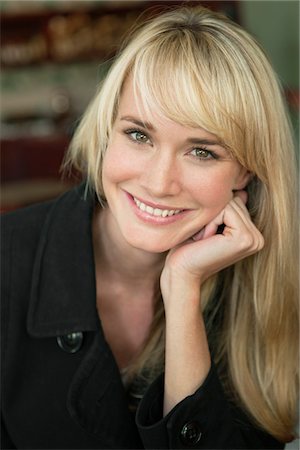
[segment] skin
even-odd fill
[[[108,205],[104,210],[96,210],[94,218],[94,239],[97,287],[101,286],[97,294],[98,308],[107,338],[121,367],[126,365],[137,353],[147,336],[153,315],[153,305],[155,289],[159,280],[165,308],[166,320],[166,346],[164,414],[168,413],[178,402],[195,391],[202,383],[207,375],[211,363],[204,323],[200,310],[202,283],[213,274],[247,256],[259,251],[263,246],[263,238],[252,222],[246,207],[247,196],[244,190],[251,174],[231,157],[215,136],[200,128],[187,127],[155,114],[148,118],[143,111],[141,98],[135,98],[130,77],[123,88],[118,112],[104,160],[102,176],[103,186]],[[131,196],[156,205],[164,205],[160,208],[185,210],[177,219],[166,224],[149,222],[140,216]],[[223,234],[215,234],[220,224],[225,224]]]

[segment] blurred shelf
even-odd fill
[[[74,185],[76,181],[75,177],[66,178],[62,179],[62,175],[60,170],[64,155],[69,143],[69,137],[64,135],[51,135],[40,137],[28,137],[2,140],[0,149],[1,153],[1,211],[3,212],[12,210],[56,197]]]
[[[141,11],[138,1],[129,6],[126,2],[116,13],[114,8],[105,6],[73,9],[68,10],[19,12],[14,14],[4,13],[1,16],[1,63],[3,67],[15,67],[38,64],[53,61],[57,64],[74,61],[84,61],[94,59],[102,60],[111,57],[119,46],[124,33],[136,20]]]
[[[222,10],[234,19],[238,21],[238,2],[233,0],[215,1],[163,1],[110,1],[84,2],[80,1],[44,2],[30,2],[13,0],[14,8],[2,7],[1,22],[1,61],[2,67],[17,67],[29,65],[42,64],[53,60],[57,64],[77,61],[103,60],[112,57],[120,46],[126,32],[136,24],[142,16],[143,20],[155,14],[169,6],[187,3],[191,5],[203,4],[213,9]]]
[[[1,184],[14,181],[45,178],[49,178],[60,179],[60,167],[66,150],[69,144],[70,138],[64,135],[50,135],[41,137],[21,137],[14,139],[5,139],[1,140],[0,152],[1,158]]]

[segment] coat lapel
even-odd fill
[[[134,417],[129,411],[126,394],[121,379],[119,371],[109,347],[103,339],[100,333],[97,333],[89,350],[77,371],[72,381],[69,391],[67,405],[70,414],[73,420],[101,442],[102,448],[118,448],[139,449],[143,448],[135,423]]]
[[[31,335],[38,337],[68,334],[79,329],[83,331],[94,330],[100,326],[96,309],[94,260],[92,242],[91,223],[93,211],[94,197],[91,193],[84,199],[84,185],[80,185],[57,200],[49,212],[40,235],[40,240],[35,259],[32,279],[30,305],[27,321],[28,330]]]
[[[96,307],[96,287],[91,225],[95,196],[91,192],[85,197],[85,185],[83,184],[64,195],[54,203],[48,214],[41,232],[33,270],[30,303],[27,319],[27,328],[30,335],[36,338],[66,335],[73,332],[87,332],[89,343],[79,365],[72,378],[68,393],[66,406],[73,420],[90,434],[99,440],[99,448],[143,448],[132,416],[129,411],[125,392],[117,365],[103,334]],[[66,360],[72,356],[66,353]]]

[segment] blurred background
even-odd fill
[[[119,46],[126,31],[131,28],[141,14],[150,16],[149,7],[156,12],[165,6],[183,3],[192,4],[203,4],[214,10],[220,10],[242,25],[258,39],[268,54],[283,84],[295,132],[295,138],[298,142],[299,80],[299,1],[286,0],[278,1],[180,1],[120,1],[114,0],[100,1],[38,0],[33,1],[3,0],[0,2],[1,24],[1,211],[8,211],[54,197],[70,187],[74,181],[62,180],[59,170],[62,159],[78,120],[95,92],[97,85],[106,72],[115,53]]]

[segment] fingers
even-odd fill
[[[194,240],[206,239],[216,234],[218,227],[224,223],[225,208],[219,214],[219,215],[214,218],[210,223],[206,225],[204,229],[199,232],[194,238]],[[236,191],[234,192],[234,196],[230,203],[234,201],[238,204],[236,205],[244,206],[243,211],[248,212],[245,206],[248,197],[246,191],[240,190],[241,191]]]
[[[223,233],[224,236],[231,235],[234,239],[237,245],[237,249],[246,256],[255,253],[264,247],[264,240],[262,235],[253,223],[248,210],[245,205],[244,200],[240,196],[236,196],[226,207],[224,211],[224,221],[225,227]]]
[[[180,266],[181,273],[190,275],[199,279],[201,283],[215,273],[257,252],[262,249],[264,245],[264,241],[263,237],[252,221],[246,206],[247,198],[246,192],[239,190],[218,215],[193,237],[193,240],[198,241],[190,245],[183,245],[175,250],[170,252],[167,259],[167,264],[171,267]],[[217,234],[217,229],[222,224],[224,228],[221,234]]]
[[[261,234],[252,221],[246,205],[248,197],[247,192],[243,190],[234,191],[234,197],[217,216],[195,235],[191,238],[195,241],[202,241],[210,238],[216,235],[219,225],[225,225],[221,235],[230,238],[230,244],[235,246],[237,253],[242,254],[249,255],[258,251],[264,247],[264,240]]]
[[[212,220],[209,224],[205,226],[203,234],[202,239],[207,239],[212,236],[216,234],[218,227],[223,224],[224,220],[224,211],[226,210],[222,210],[219,215]]]
[[[246,256],[256,252],[263,248],[264,244],[264,240],[263,237],[252,221],[248,210],[246,206],[247,199],[248,197],[246,191],[240,190],[242,191],[236,191],[233,198],[220,213],[195,236],[193,240],[202,240],[207,239],[215,235],[219,226],[224,225],[222,233],[224,237],[231,237],[231,245],[233,244],[232,239],[234,240],[238,253],[245,253]]]
[[[193,240],[198,241],[189,245],[183,245],[170,251],[167,258],[166,263],[172,270],[176,269],[180,276],[196,279],[201,283],[214,274],[261,250],[264,245],[264,241],[263,237],[252,221],[246,206],[247,197],[244,193],[238,192],[233,198],[217,216],[193,237]],[[221,234],[217,234],[217,229],[222,224],[224,228]]]

